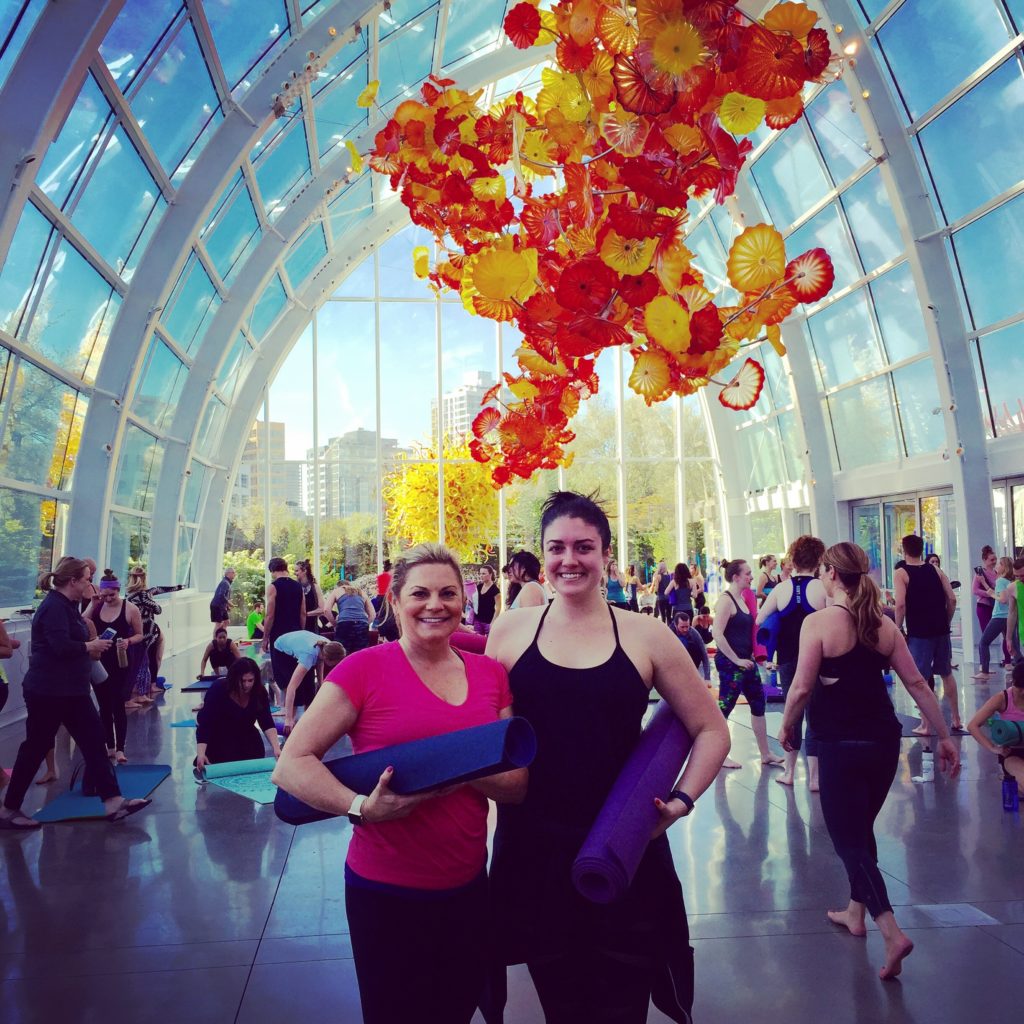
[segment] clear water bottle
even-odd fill
[[[921,766],[921,775],[912,777],[913,783],[930,783],[934,782],[934,754],[930,751],[926,751],[922,753]]]
[[[1019,796],[1018,785],[1016,779],[1010,778],[1003,780],[1002,785],[1003,809],[1008,812],[1017,812],[1019,808]]]

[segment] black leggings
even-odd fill
[[[346,883],[345,901],[364,1024],[470,1024],[484,985],[486,965],[487,891],[486,875],[482,872],[475,881],[459,889],[428,893],[391,887],[380,889]]]
[[[84,757],[87,773],[99,796],[106,800],[120,794],[116,776],[104,748],[103,728],[90,697],[50,697],[24,693],[27,715],[25,740],[20,746],[4,801],[4,807],[18,811],[34,776],[49,750],[53,748],[57,731],[63,723]]]
[[[608,956],[591,953],[571,955],[527,964],[543,1010],[546,1024],[644,1024],[647,1020],[654,974],[650,967],[624,963]]]
[[[103,683],[93,685],[97,700],[107,748],[124,752],[125,748],[127,729],[127,715],[125,707],[127,696],[124,692],[124,681],[125,671],[121,669],[120,673],[110,674]]]
[[[873,918],[892,910],[883,878],[877,863],[877,850],[873,829],[874,822],[886,799],[897,769],[900,751],[900,739],[898,734],[889,739],[876,741],[819,741],[820,799],[824,820],[836,852],[842,861],[849,877],[852,901],[864,904]]]

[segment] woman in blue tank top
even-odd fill
[[[686,652],[671,631],[652,619],[608,606],[601,594],[601,577],[610,555],[611,537],[607,516],[592,500],[564,491],[546,501],[541,522],[545,575],[557,594],[551,604],[498,618],[490,634],[487,651],[508,669],[516,715],[527,716],[537,733],[538,747],[524,803],[500,809],[491,872],[498,952],[504,964],[527,963],[548,1021],[585,1021],[589,1024],[638,1024],[646,1020],[650,998],[675,1021],[688,1021],[692,994],[692,960],[682,894],[664,832],[712,782],[728,751],[728,732]],[[693,736],[693,748],[674,790],[656,803],[663,819],[623,900],[607,906],[588,902],[571,887],[570,867],[638,737],[652,686],[657,688]]]
[[[959,754],[950,737],[936,698],[921,675],[896,624],[882,614],[879,589],[870,576],[867,556],[861,547],[846,541],[825,550],[822,582],[833,605],[806,618],[801,629],[797,671],[786,702],[779,740],[788,751],[793,747],[798,717],[810,698],[809,721],[818,740],[821,808],[829,834],[850,879],[850,900],[845,910],[827,912],[831,921],[856,936],[866,936],[865,910],[874,918],[885,942],[885,962],[878,974],[884,981],[898,976],[914,945],[897,924],[878,865],[873,826],[894,778],[899,758],[901,729],[883,679],[884,666],[890,663],[940,738],[937,750],[940,766],[948,767],[951,778],[959,772]]]

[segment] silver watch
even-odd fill
[[[363,804],[367,797],[361,794],[355,796],[347,813],[348,820],[354,825],[360,825],[363,821],[361,810]]]

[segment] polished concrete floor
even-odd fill
[[[197,788],[190,772],[195,732],[169,725],[188,716],[195,696],[174,688],[158,706],[131,717],[128,751],[133,761],[170,762],[174,774],[158,788],[153,807],[119,827],[100,822],[49,825],[30,835],[0,834],[0,1022],[255,1024],[308,1019],[353,1024],[361,1021],[343,903],[342,868],[350,826],[337,820],[295,829],[277,821],[272,810],[214,787]],[[960,740],[965,770],[958,781],[914,784],[922,752],[917,740],[904,739],[905,758],[878,824],[880,861],[899,920],[917,945],[898,983],[881,983],[875,974],[883,956],[879,934],[871,927],[866,942],[833,929],[823,911],[846,903],[848,886],[800,767],[795,790],[774,784],[777,772],[760,769],[745,707],[732,718],[733,753],[746,767],[722,774],[689,818],[669,833],[685,891],[696,955],[697,989],[694,1018],[700,1024],[819,1023],[1007,1021],[1019,1019],[1019,981],[1024,971],[1024,836],[1019,816],[1003,813],[996,761],[967,737]],[[513,968],[506,1020],[513,1024],[538,1024],[543,1019],[524,969]],[[15,726],[0,733],[0,763],[9,767],[21,736]],[[967,707],[974,708],[1002,683],[998,673],[990,686],[965,685]],[[30,813],[61,787],[36,787],[25,804]],[[195,665],[166,664],[168,679],[180,686]],[[779,714],[771,712],[768,731],[778,732]],[[652,1008],[650,1022],[668,1020]]]

